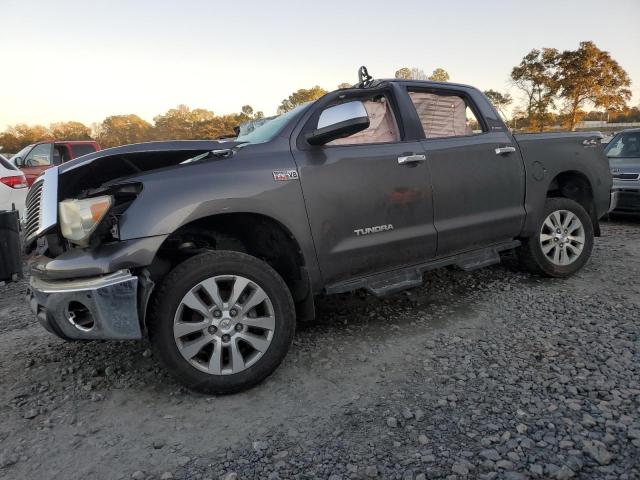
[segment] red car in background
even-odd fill
[[[29,188],[37,177],[41,175],[47,169],[84,155],[100,150],[101,148],[97,142],[93,141],[43,141],[27,146],[17,153],[10,159],[11,163],[23,172],[27,180]]]

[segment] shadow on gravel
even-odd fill
[[[629,225],[640,226],[640,213],[636,214],[632,214],[614,213],[616,214],[611,214],[606,218],[602,220],[609,224],[614,224],[620,226]]]

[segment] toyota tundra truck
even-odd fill
[[[610,210],[612,178],[597,132],[512,134],[484,94],[468,85],[395,79],[375,81],[365,73],[357,85],[329,93],[260,124],[229,141],[163,141],[123,146],[96,152],[47,170],[34,184],[27,199],[25,247],[31,258],[28,300],[35,315],[45,328],[65,340],[149,339],[155,356],[178,381],[193,389],[215,394],[236,392],[258,384],[277,368],[291,345],[297,321],[313,320],[315,297],[363,289],[379,296],[422,285],[425,272],[448,265],[469,271],[499,262],[501,253],[515,249],[525,269],[547,277],[568,277],[582,268],[589,259],[602,216]]]

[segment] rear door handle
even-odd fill
[[[495,154],[497,155],[501,155],[516,152],[516,148],[511,146],[506,146],[504,147],[500,147],[495,149]]]
[[[425,161],[426,159],[426,155],[422,154],[410,154],[412,155],[407,155],[399,156],[398,159],[398,163],[400,164],[404,164]]]

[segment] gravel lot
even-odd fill
[[[319,322],[300,327],[292,350],[279,370],[260,387],[235,396],[207,397],[186,391],[157,367],[146,342],[100,342],[66,343],[46,333],[32,318],[22,300],[25,283],[0,288],[0,478],[121,479],[383,478],[416,479],[502,478],[507,479],[548,478],[639,479],[640,471],[640,220],[619,219],[603,225],[603,237],[597,240],[592,260],[579,275],[564,281],[539,278],[518,272],[514,261],[468,274],[448,268],[428,275],[425,286],[382,300],[358,294],[326,298],[319,303]]]

